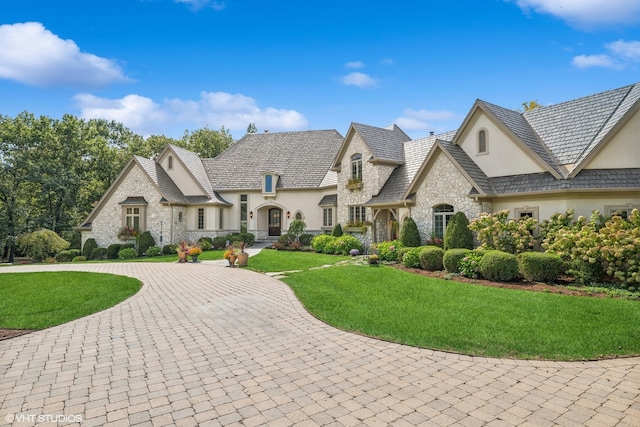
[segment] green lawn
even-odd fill
[[[287,251],[282,251],[267,249],[261,251],[255,255],[250,257],[247,268],[255,271],[264,272],[280,272],[298,270],[304,270],[325,265],[332,265],[340,261],[351,258],[350,256],[341,256],[320,254],[307,252]]]
[[[490,287],[429,278],[383,266],[375,267],[353,265],[295,273],[283,280],[290,286],[307,309],[318,318],[341,329],[415,346],[479,356],[528,359],[567,360],[586,360],[619,356],[640,356],[640,302],[608,298],[579,297]]]
[[[117,275],[80,272],[44,272],[40,273],[0,273],[0,328],[11,329],[43,329],[70,321],[105,309],[115,305],[136,293],[141,288],[141,282],[136,279]]]

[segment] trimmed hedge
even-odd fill
[[[343,234],[343,230],[340,224],[341,223],[339,223],[335,225],[332,231],[331,235],[335,237],[341,237]]]
[[[166,244],[162,249],[162,253],[165,255],[169,255],[176,254],[177,252],[178,245],[176,244]]]
[[[396,250],[397,256],[397,257],[396,261],[399,263],[403,263],[403,259],[404,255],[412,249],[414,249],[410,247],[400,247],[400,248]]]
[[[464,212],[458,210],[449,221],[446,228],[443,240],[443,245],[445,250],[459,248],[473,250],[473,232],[468,228],[469,222]]]
[[[93,249],[98,248],[98,244],[94,238],[90,238],[85,241],[82,251],[82,255],[87,259],[91,259],[91,253]]]
[[[545,253],[535,252],[521,252],[517,257],[519,272],[525,280],[533,282],[542,282],[549,283],[555,281],[563,271],[563,262],[560,256]]]
[[[70,262],[76,257],[81,255],[81,251],[78,249],[70,249],[68,250],[64,250],[58,253],[57,257],[56,255],[56,260],[59,262]]]
[[[107,247],[107,258],[110,259],[117,259],[118,257],[118,253],[122,248],[122,244],[112,244]]]
[[[118,254],[118,258],[121,259],[132,259],[137,258],[137,253],[135,249],[133,248],[124,248],[126,249],[121,249]]]
[[[443,256],[443,266],[446,271],[450,273],[459,273],[459,261],[469,254],[471,251],[468,249],[464,249],[458,248],[456,249],[450,249],[446,251]]]
[[[420,254],[424,247],[414,247],[409,250],[404,254],[402,263],[405,267],[410,268],[420,268]]]
[[[518,264],[516,255],[501,251],[495,250],[490,250],[483,256],[479,263],[479,269],[480,273],[485,279],[495,281],[510,281],[519,277]]]
[[[101,260],[106,259],[107,253],[107,248],[99,247],[95,248],[91,251],[91,255],[90,259],[95,260]]]
[[[162,252],[162,250],[160,247],[156,246],[152,246],[146,251],[145,255],[149,257],[159,256]]]
[[[417,225],[413,219],[407,216],[403,222],[400,232],[399,240],[402,242],[403,246],[410,247],[417,247],[421,245],[421,239]]]
[[[137,244],[138,242],[138,256],[143,256],[150,247],[155,246],[155,241],[149,230],[141,233],[138,237]]]
[[[419,256],[420,267],[425,270],[430,271],[439,271],[443,270],[443,261],[444,251],[442,248],[435,246],[426,246],[420,251]]]
[[[215,249],[221,249],[226,247],[226,238],[222,236],[217,236],[212,239],[212,248]]]

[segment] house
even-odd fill
[[[460,210],[471,220],[483,212],[509,210],[513,219],[528,216],[541,220],[571,208],[578,215],[589,216],[594,209],[606,215],[618,212],[623,215],[640,206],[640,83],[521,113],[477,99],[458,130],[413,140],[395,125],[383,128],[352,122],[344,138],[336,130],[255,134],[248,134],[215,159],[202,159],[181,148],[169,146],[154,160],[135,157],[130,161],[82,225],[83,241],[93,236],[101,247],[117,241],[117,230],[125,224],[150,230],[159,245],[246,230],[261,240],[273,238],[286,231],[292,219],[304,219],[311,233],[327,232],[338,222],[346,231],[355,234],[366,244],[396,238],[399,225],[408,215],[416,221],[423,240],[442,236],[450,218]]]

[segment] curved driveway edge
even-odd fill
[[[70,323],[0,342],[0,425],[74,425],[139,426],[296,425],[373,426],[382,425],[541,426],[640,426],[640,357],[592,362],[549,362],[477,358],[398,345],[336,330],[308,314],[285,284],[266,275],[211,264],[143,263],[115,263],[10,267],[0,269],[0,281],[4,272],[71,270],[112,273],[136,277],[144,283],[140,292],[117,306]]]

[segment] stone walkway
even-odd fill
[[[21,271],[76,270],[119,274],[139,278],[145,284],[138,294],[111,309],[59,326],[0,342],[0,425],[28,425],[199,426],[236,425],[431,426],[640,426],[640,358],[568,363],[477,358],[393,344],[337,330],[310,316],[283,282],[254,272],[204,262],[197,264],[157,263],[129,263],[4,267],[0,273]]]

